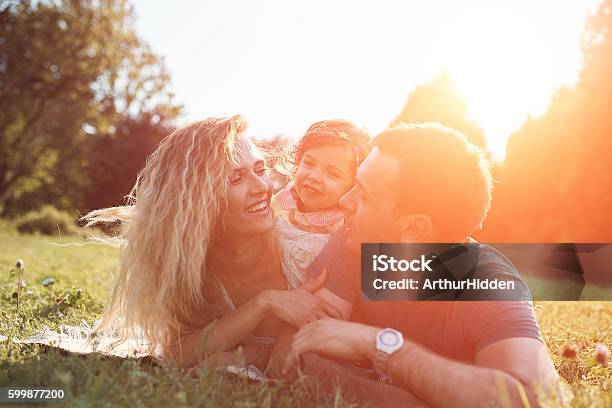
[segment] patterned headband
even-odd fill
[[[355,159],[356,165],[359,165],[365,158],[369,152],[371,139],[369,135],[364,131],[348,123],[343,123],[338,126],[329,126],[325,120],[311,125],[304,136],[305,137],[311,134],[318,134],[336,137],[349,143],[352,148]],[[342,130],[337,127],[353,128]]]

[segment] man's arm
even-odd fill
[[[558,376],[539,332],[532,306],[529,302],[468,302],[459,304],[464,313],[465,319],[462,324],[465,335],[477,350],[473,365],[456,362],[435,354],[424,347],[408,342],[405,348],[390,358],[390,367],[399,382],[433,405],[440,404],[444,405],[444,400],[462,404],[491,401],[495,399],[503,404],[507,402],[525,407],[525,400],[530,401],[534,405],[536,393],[558,396]],[[400,364],[393,365],[394,359],[400,359]],[[445,378],[445,384],[441,384],[440,378]]]
[[[541,392],[549,396],[557,394],[558,377],[544,344],[537,339],[529,338],[510,338],[492,344],[486,347],[477,354],[475,365],[470,365],[445,358],[409,341],[402,349],[388,359],[387,373],[397,382],[431,405],[436,406],[476,406],[498,402],[505,406],[537,406],[537,397]]]
[[[477,406],[498,402],[505,406],[537,406],[535,395],[540,390],[549,391],[549,395],[558,396],[557,376],[545,346],[540,340],[531,338],[508,338],[488,345],[477,354],[475,365],[458,362],[436,354],[408,339],[404,347],[389,358],[386,371],[395,382],[432,406]],[[309,352],[315,352],[330,358],[356,361],[366,359],[373,360],[376,350],[375,339],[378,328],[361,324],[329,319],[322,319],[302,327],[295,336],[282,371],[287,373],[296,363],[299,356]]]

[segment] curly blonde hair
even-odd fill
[[[246,127],[246,120],[241,115],[228,118],[210,118],[184,126],[166,137],[148,159],[144,168],[139,174],[126,206],[96,210],[83,217],[89,226],[99,223],[123,221],[125,226],[120,236],[120,260],[111,299],[94,334],[111,333],[119,338],[116,344],[131,338],[150,343],[150,353],[160,346],[163,352],[166,346],[180,344],[181,333],[203,327],[215,318],[215,307],[219,305],[218,294],[209,270],[211,248],[216,235],[223,226],[222,217],[229,187],[228,176],[230,169],[240,160],[241,150],[236,145]]]

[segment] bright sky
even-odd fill
[[[221,115],[245,114],[250,124],[249,135],[266,138],[282,134],[298,139],[311,122],[343,116],[375,132],[382,131],[399,112],[416,86],[432,80],[443,70],[449,73],[467,102],[470,116],[485,130],[489,147],[497,159],[504,157],[506,138],[528,118],[544,112],[553,93],[561,85],[575,83],[581,60],[579,42],[587,15],[594,10],[600,0],[479,0],[377,1],[341,0],[200,1],[134,0],[138,32],[158,54],[165,56],[177,98],[186,108],[186,121]]]

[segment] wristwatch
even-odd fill
[[[377,333],[376,340],[376,353],[374,354],[373,365],[375,370],[379,376],[379,380],[387,383],[391,383],[391,379],[386,373],[386,366],[389,356],[402,348],[404,344],[404,341],[402,333],[396,330],[389,328],[384,328]]]

